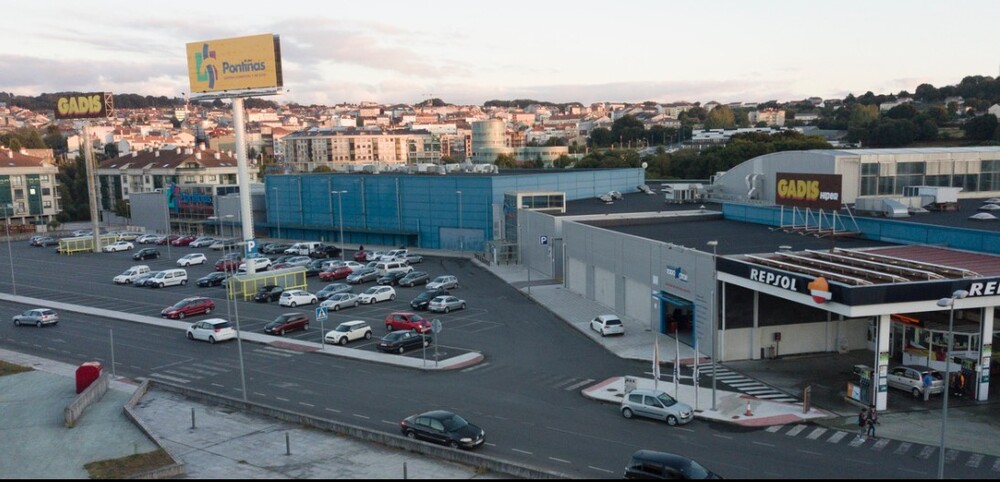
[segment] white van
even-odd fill
[[[149,286],[161,288],[168,286],[185,285],[188,280],[188,276],[186,270],[182,269],[169,269],[159,272],[147,281]]]
[[[140,275],[151,272],[149,266],[145,265],[137,265],[129,268],[124,272],[119,275],[115,276],[113,280],[115,284],[131,284],[134,278]]]
[[[284,250],[284,254],[289,255],[294,255],[307,256],[319,248],[321,244],[320,242],[301,242],[293,244],[290,248]]]
[[[390,273],[400,272],[407,273],[412,272],[413,268],[404,261],[381,261],[376,264],[375,268],[380,276],[383,276]]]

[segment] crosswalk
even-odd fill
[[[890,453],[896,456],[905,456],[925,460],[939,457],[938,447],[883,438],[867,437],[853,431],[847,431],[815,426],[810,424],[771,425],[766,432],[789,437],[801,437],[811,440],[835,444],[845,444],[853,449],[870,450],[875,452]],[[945,449],[945,464],[960,464],[973,469],[988,468],[993,472],[1000,473],[1000,457],[996,457],[950,449]]]
[[[736,391],[750,395],[760,399],[778,402],[794,403],[800,400],[763,383],[721,366],[716,366],[716,382],[729,386]],[[702,387],[706,382],[711,384],[712,364],[703,364],[698,366]],[[694,371],[695,363],[685,365],[688,370]]]
[[[485,362],[459,370],[462,373],[467,373],[480,374],[484,373],[505,371],[518,378],[519,382],[524,382],[533,384],[542,385],[555,390],[570,391],[581,390],[597,380],[591,378],[575,377],[559,374],[544,373],[535,371],[524,370],[514,366],[493,364],[489,362]]]
[[[173,365],[159,369],[152,373],[150,377],[180,384],[186,384],[196,381],[231,373],[239,369],[235,364],[217,360],[205,360],[182,365]],[[270,346],[263,346],[249,350],[258,355],[277,360],[303,355],[304,352],[279,348]]]

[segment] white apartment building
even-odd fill
[[[760,122],[764,122],[769,126],[784,126],[785,122],[785,111],[781,109],[768,109],[750,111],[748,114],[748,118],[751,125],[755,125]]]
[[[58,194],[56,174],[58,173],[58,167],[44,158],[30,155],[28,150],[16,151],[0,146],[0,217],[15,225],[22,225],[37,222],[49,223],[61,210]]]
[[[356,170],[365,165],[385,165],[405,164],[409,162],[435,162],[441,159],[440,142],[430,132],[413,130],[385,130],[378,128],[313,128],[295,132],[284,137],[282,141],[286,164],[292,166],[297,172],[311,172],[321,165],[336,171]]]

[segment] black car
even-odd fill
[[[422,335],[413,330],[405,331],[401,330],[391,332],[384,336],[377,345],[377,349],[382,352],[403,354],[406,351],[428,346],[432,343],[432,338],[428,335]]]
[[[378,277],[375,282],[380,285],[396,285],[402,278],[406,276],[406,273],[401,271],[394,272],[390,272]]]
[[[410,438],[421,439],[449,446],[453,448],[462,448],[471,449],[483,444],[485,439],[485,433],[483,429],[467,421],[459,415],[443,410],[436,410],[408,417],[401,422],[400,427],[403,434]]]
[[[221,286],[226,279],[230,276],[226,273],[216,271],[198,279],[197,282],[197,286],[202,287]]]
[[[133,260],[139,260],[156,259],[160,258],[161,254],[157,249],[153,248],[143,248],[136,252],[133,256]]]
[[[291,247],[291,244],[277,243],[269,243],[260,248],[260,252],[264,254],[283,254],[285,250]]]
[[[686,457],[670,453],[647,450],[639,450],[634,453],[625,469],[624,479],[721,479],[721,477],[692,460]]]
[[[410,287],[418,285],[426,285],[430,280],[428,273],[420,271],[412,271],[398,281],[399,286]]]
[[[415,310],[427,310],[429,302],[437,296],[450,295],[450,292],[444,289],[435,289],[433,290],[428,290],[422,293],[412,300],[410,303],[411,308]]]
[[[320,259],[340,257],[342,250],[336,246],[330,245],[321,245],[320,247],[313,251],[309,253],[309,257]]]
[[[305,266],[306,270],[306,276],[309,277],[317,276],[323,269],[322,264],[326,261],[323,259],[318,259],[311,262]]]
[[[256,302],[266,303],[279,300],[284,290],[283,286],[275,285],[266,285],[260,287],[252,299]]]

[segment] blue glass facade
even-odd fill
[[[478,175],[334,174],[328,173],[265,176],[267,222],[254,228],[260,237],[339,242],[342,208],[344,245],[367,245],[398,246],[475,251],[482,250],[484,241],[494,239],[494,215],[499,223],[504,192],[525,191],[565,191],[567,200],[597,196],[611,190],[628,191],[645,182],[643,169],[597,169],[554,171],[508,175]]]

